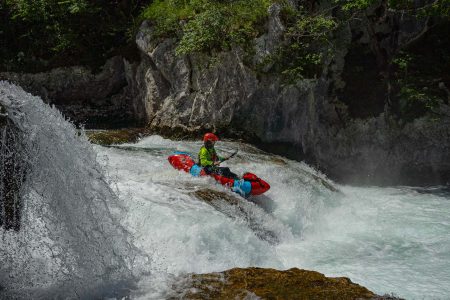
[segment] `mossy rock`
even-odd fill
[[[145,128],[133,128],[129,129],[98,131],[90,131],[86,132],[87,135],[90,141],[93,143],[106,146],[115,144],[130,143],[137,142],[141,137],[147,136],[151,134],[149,129]]]
[[[247,297],[256,296],[265,299],[375,299],[379,297],[366,288],[354,283],[349,279],[344,277],[334,278],[329,278],[318,272],[293,268],[285,271],[281,271],[273,269],[257,268],[235,268],[220,273],[198,274],[191,275],[191,285],[187,291],[184,291],[184,299],[250,299]]]

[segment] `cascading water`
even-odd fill
[[[238,155],[227,163],[237,174],[250,171],[271,183],[271,188],[265,195],[245,200],[208,178],[195,178],[186,173],[173,170],[166,158],[175,150],[195,153],[200,149],[201,142],[175,142],[155,136],[145,138],[138,143],[111,147],[91,146],[82,133],[79,137],[73,126],[63,120],[60,114],[14,86],[2,83],[0,97],[16,127],[29,139],[24,144],[22,157],[29,167],[20,191],[23,199],[21,227],[18,232],[0,229],[2,241],[0,248],[0,285],[8,292],[23,295],[31,291],[36,295],[59,294],[86,298],[117,293],[123,285],[120,281],[135,278],[141,280],[131,294],[132,299],[162,299],[172,296],[172,285],[183,273],[220,271],[235,267],[257,266],[284,269],[295,267],[316,270],[330,276],[345,276],[379,294],[390,293],[409,299],[445,299],[450,297],[450,221],[450,192],[441,187],[419,189],[410,187],[376,188],[335,187],[320,174],[306,165],[262,152],[250,146],[231,142],[220,142],[217,150],[230,153],[240,147]],[[146,254],[151,260],[151,264],[145,261]],[[150,276],[142,275],[148,270]]]
[[[271,183],[271,189],[264,195],[246,201],[208,178],[193,178],[187,173],[176,171],[168,164],[167,157],[174,151],[197,152],[202,142],[176,142],[154,136],[145,138],[136,144],[127,144],[108,148],[96,146],[100,158],[115,177],[129,211],[128,217],[124,222],[136,239],[137,246],[152,255],[153,269],[152,278],[143,279],[140,285],[141,299],[169,297],[172,279],[167,274],[175,275],[190,272],[200,273],[252,266],[286,269],[296,267],[319,271],[329,276],[345,276],[379,294],[392,293],[407,299],[447,299],[450,295],[450,223],[447,218],[450,211],[450,192],[438,187],[420,189],[411,187],[365,188],[342,186],[335,188],[321,175],[307,165],[264,153],[247,145],[230,142],[219,142],[217,151],[230,153],[240,147],[238,155],[227,163],[238,175],[249,170]],[[207,201],[221,194],[222,201],[217,204]],[[238,208],[232,204],[238,198]]]
[[[59,111],[44,104],[41,99],[26,93],[20,88],[5,82],[0,82],[0,103],[7,109],[9,124],[6,129],[12,141],[2,147],[2,160],[11,153],[18,152],[21,159],[17,163],[27,167],[20,179],[21,225],[18,231],[0,229],[0,296],[7,298],[41,298],[46,299],[50,297],[73,298],[89,298],[118,294],[120,290],[130,288],[133,280],[132,266],[135,259],[145,259],[133,245],[130,237],[118,221],[124,214],[123,208],[106,179],[103,171],[96,161],[96,154],[84,134],[79,134],[73,125],[65,120]],[[0,175],[2,183],[6,176],[12,176],[3,169]]]

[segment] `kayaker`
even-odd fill
[[[229,168],[225,167],[219,167],[220,163],[228,159],[218,156],[214,147],[215,143],[220,139],[213,133],[206,133],[203,138],[204,144],[201,148],[198,157],[198,163],[204,170],[208,174],[215,174],[234,179],[240,179],[235,173],[231,172]]]

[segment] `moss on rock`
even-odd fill
[[[105,145],[120,144],[130,142],[134,142],[138,141],[141,137],[145,136],[150,135],[150,130],[146,128],[133,128],[129,129],[114,130],[100,131],[89,131],[86,133],[90,141],[93,143],[101,145]]]
[[[372,299],[378,297],[374,293],[344,277],[334,278],[329,278],[318,272],[293,268],[285,271],[281,271],[273,269],[257,268],[235,268],[220,273],[198,274],[192,275],[192,282],[190,288],[183,293],[185,299],[244,299],[247,297],[255,295],[263,299]]]

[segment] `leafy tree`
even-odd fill
[[[285,21],[287,28],[285,35],[285,45],[279,48],[275,55],[270,58],[275,60],[275,66],[282,74],[286,81],[291,83],[302,78],[311,78],[320,75],[323,67],[323,62],[326,57],[333,55],[334,43],[332,40],[334,30],[338,27],[338,23],[336,19],[329,15],[327,11],[320,11],[313,14],[308,11],[302,6],[295,10],[289,6],[284,9],[289,9]]]
[[[234,44],[244,45],[263,32],[263,23],[267,18],[268,14],[267,10],[271,3],[271,0],[234,0],[226,1],[204,0],[187,0],[183,1],[179,0],[157,0],[143,11],[142,18],[150,20],[156,28],[156,37],[159,38],[170,36],[177,36],[181,39],[176,53],[180,55],[195,52],[204,52],[213,49],[228,49]]]
[[[97,67],[103,64],[105,60],[121,47],[126,47],[128,40],[127,33],[142,5],[149,1],[129,0],[115,1],[93,0],[3,0],[0,5],[0,16],[3,21],[0,25],[0,37],[2,44],[0,63],[0,69],[38,71],[62,65],[85,64]]]

